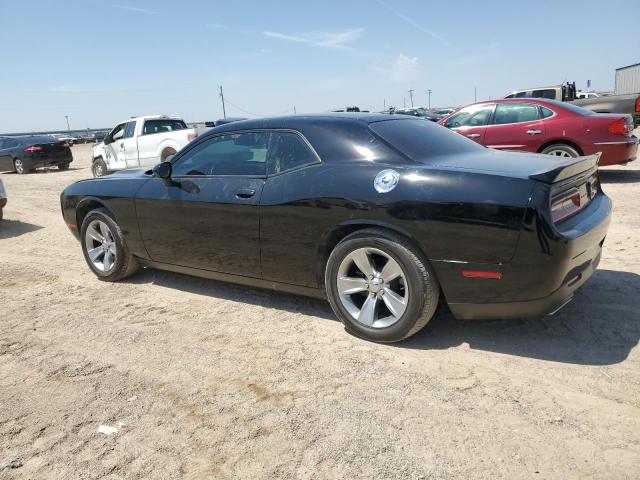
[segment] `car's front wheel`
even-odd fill
[[[60,170],[68,170],[70,166],[70,163],[61,163],[63,164],[58,164],[57,167]]]
[[[94,177],[96,178],[105,176],[108,172],[107,171],[107,167],[103,159],[101,158],[97,158],[93,161],[92,168],[92,172]]]
[[[81,240],[83,253],[86,261],[90,268],[99,279],[111,282],[123,279],[137,272],[138,264],[127,248],[120,228],[105,209],[97,209],[88,213],[83,221],[81,229]]]
[[[335,247],[328,260],[325,275],[325,285],[329,301],[334,311],[349,332],[366,339],[379,342],[394,342],[402,340],[416,333],[430,321],[437,307],[440,289],[438,282],[428,262],[417,248],[401,236],[383,229],[365,229],[348,236]]]

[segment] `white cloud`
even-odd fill
[[[155,15],[159,14],[159,12],[147,9],[129,5],[115,5],[115,7],[125,10],[140,13],[151,14]]]
[[[317,47],[328,48],[351,48],[346,45],[362,36],[365,30],[364,28],[356,28],[341,31],[331,32],[306,32],[298,34],[289,34],[278,32],[268,31],[262,32],[264,36],[272,38],[297,43],[302,43]]]
[[[397,83],[409,83],[417,79],[419,65],[418,64],[418,57],[410,57],[402,53],[401,53],[392,61],[385,64],[375,64],[372,66],[372,70],[387,77]]]

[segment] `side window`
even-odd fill
[[[124,134],[123,138],[133,138],[136,124],[135,120],[130,122],[127,122],[124,130]]]
[[[118,140],[122,138],[124,133],[124,129],[126,124],[122,123],[124,124],[117,125],[112,131],[110,135],[111,139],[115,141],[116,140]]]
[[[182,130],[187,128],[186,124],[182,120],[170,119],[161,119],[157,120],[146,120],[143,127],[142,135],[144,135]]]
[[[300,136],[296,134],[287,132],[272,132],[268,158],[268,174],[275,174],[317,162],[317,158]]]
[[[508,124],[533,121],[539,119],[539,113],[537,105],[525,103],[498,103],[496,108],[492,124],[497,125],[504,124]]]
[[[546,118],[550,117],[554,115],[554,113],[551,109],[541,106],[540,105],[541,114],[541,118]]]
[[[487,124],[492,111],[494,107],[494,104],[482,104],[480,105],[475,105],[465,108],[453,115],[445,122],[445,126],[448,128],[469,127],[480,126]]]
[[[541,90],[535,90],[533,91],[531,96],[535,98],[539,98],[554,99],[556,98],[556,94],[555,90],[551,89],[543,89]]]
[[[266,172],[267,149],[270,133],[262,132],[245,132],[214,137],[199,144],[177,160],[173,167],[173,176],[229,175],[265,176]]]
[[[9,139],[5,139],[3,148],[7,149],[16,147],[18,144],[18,142],[16,140],[7,138]]]

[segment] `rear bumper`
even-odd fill
[[[600,166],[614,165],[627,163],[636,159],[638,146],[638,138],[632,136],[622,140],[617,140],[609,142],[594,143],[594,151],[598,151],[603,152],[599,162]]]
[[[512,318],[543,315],[553,313],[570,301],[575,291],[588,281],[600,262],[602,248],[609,226],[612,206],[608,197],[601,193],[580,213],[562,223],[560,230],[553,228],[538,218],[525,225],[516,254],[512,260],[505,264],[463,264],[432,262],[440,280],[452,313],[459,319]],[[501,272],[501,279],[477,278],[463,278],[463,270],[489,270]]]
[[[27,169],[31,169],[40,168],[51,166],[57,166],[57,165],[70,163],[73,161],[73,157],[70,152],[66,155],[47,156],[45,155],[41,156],[38,154],[30,155],[26,155],[22,160],[24,165]]]
[[[450,303],[449,307],[456,318],[467,320],[482,319],[501,319],[530,317],[554,314],[572,300],[574,292],[584,284],[596,270],[601,258],[601,247],[604,239],[589,254],[590,258],[581,265],[570,270],[565,277],[562,286],[546,297],[528,301],[474,304],[468,303]]]

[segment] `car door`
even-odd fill
[[[490,123],[486,128],[485,139],[485,145],[490,148],[512,150],[519,150],[535,152],[543,145],[546,139],[545,126],[541,117],[540,108],[536,104],[521,102],[506,102],[497,104]]]
[[[5,139],[0,138],[0,171],[7,171],[12,169],[10,156],[7,151],[4,147]]]
[[[126,122],[123,135],[121,142],[121,147],[126,165],[126,168],[135,168],[140,166],[139,159],[139,155],[137,145],[137,137],[135,136],[136,124],[136,120]]]
[[[19,144],[17,140],[10,138],[0,139],[0,171],[14,171],[13,157],[14,151]]]
[[[122,141],[126,124],[126,122],[117,125],[105,138],[105,148],[104,148],[106,160],[110,167],[116,166],[119,168],[124,168],[126,161],[124,149],[124,145]],[[115,164],[121,164],[122,166]]]
[[[489,121],[495,105],[492,103],[485,103],[483,104],[477,104],[466,107],[448,118],[444,123],[445,127],[450,128],[460,134],[483,145],[485,144],[485,138],[486,126]]]
[[[153,261],[163,263],[238,275],[261,278],[259,228],[259,203],[266,176],[266,155],[270,133],[263,131],[246,131],[206,137],[178,155],[172,162],[172,179],[151,178],[137,193],[135,202],[140,231],[148,254]]]

